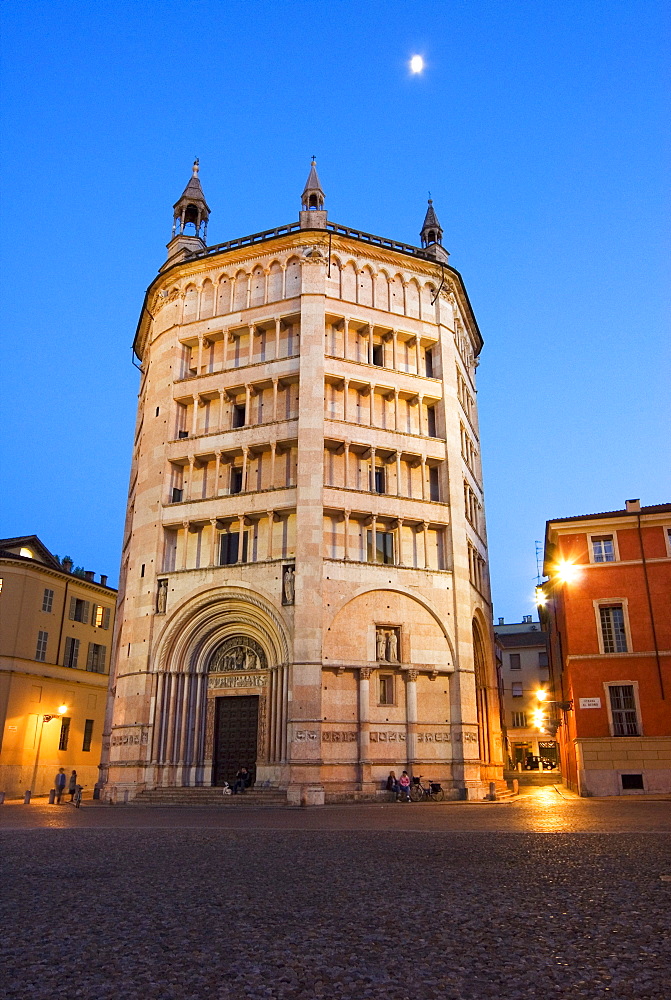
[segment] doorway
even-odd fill
[[[216,698],[215,721],[215,734],[213,760],[213,785],[222,786],[225,781],[233,784],[237,770],[242,766],[246,766],[255,781],[255,768],[257,753],[259,695],[254,696],[236,696],[220,697]]]

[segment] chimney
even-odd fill
[[[62,566],[65,572],[71,573],[73,566],[73,561],[68,557],[64,557],[62,561]]]
[[[94,571],[85,571],[84,575],[86,580],[90,582],[94,582],[94,578],[95,574]]]
[[[523,623],[531,623],[532,619],[532,615],[527,615],[523,616]]]
[[[640,499],[632,499],[626,500],[625,505],[627,513],[640,513],[641,510]]]
[[[101,585],[106,587],[107,585],[107,579],[108,579],[107,575],[100,574],[100,583]]]
[[[504,625],[504,619],[503,617],[499,617],[498,622],[499,625]]]

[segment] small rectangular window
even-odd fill
[[[94,720],[88,719],[85,722],[82,750],[84,752],[88,752],[91,750],[92,734],[93,732]]]
[[[614,544],[612,535],[606,535],[602,536],[592,536],[592,540],[593,559],[595,563],[610,562],[615,561],[615,555]]]
[[[189,432],[186,430],[179,430],[178,434],[178,438],[180,439],[184,439],[189,437]]]
[[[513,711],[512,714],[512,728],[527,728],[527,717],[525,712]]]
[[[374,470],[374,492],[381,494],[386,494],[385,477],[385,469],[381,466],[376,466]]]
[[[91,672],[104,673],[105,671],[106,647],[102,645],[94,643],[89,643],[86,669]]]
[[[427,407],[427,435],[433,437],[437,437],[436,418],[435,407]]]
[[[243,472],[242,468],[234,467],[231,469],[230,490],[231,495],[241,493],[243,489]]]
[[[171,493],[171,503],[177,503],[182,502],[183,498],[183,489],[179,488],[173,487]]]
[[[604,653],[617,653],[628,652],[624,619],[624,613],[622,605],[599,606],[601,629]]]
[[[40,630],[38,634],[35,659],[41,662],[44,662],[46,658],[46,653],[48,637],[48,632]]]
[[[93,622],[96,627],[105,629],[109,629],[110,613],[110,608],[98,605],[93,605]]]
[[[509,653],[510,669],[516,670],[521,668],[521,654],[517,653]]]
[[[226,532],[221,535],[220,550],[220,565],[231,565],[238,562],[239,552],[239,532]],[[240,561],[247,562],[248,546],[248,532],[244,532],[242,539],[242,553]]]
[[[68,744],[71,718],[66,717],[62,717],[61,722],[61,727],[59,739],[59,750],[64,751],[68,749]]]
[[[384,364],[384,353],[383,344],[373,345],[373,351],[372,364],[376,366],[382,367]]]
[[[644,785],[642,773],[637,774],[621,774],[621,786],[623,790],[644,790]]]
[[[512,682],[512,697],[523,697],[523,686],[521,682]]]
[[[80,643],[79,639],[69,636],[65,639],[65,645],[64,666],[73,669],[77,668],[79,647]]]
[[[367,561],[386,564],[393,564],[394,560],[394,532],[375,531],[375,547],[373,547],[373,532],[369,530],[367,533]]]
[[[608,686],[614,736],[639,736],[639,730],[633,685],[612,685]]]
[[[432,349],[427,349],[425,353],[425,369],[426,377],[430,378],[434,377],[434,370]]]
[[[438,466],[431,466],[429,469],[429,475],[430,497],[431,501],[440,502],[439,471]]]
[[[538,666],[541,668],[548,668],[549,664],[548,653],[544,651],[538,653]]]
[[[70,603],[70,607],[69,616],[70,620],[77,621],[87,625],[89,621],[90,602],[78,598],[72,597]]]
[[[240,428],[245,426],[246,422],[246,408],[245,404],[234,404],[232,412],[232,424],[233,428]]]
[[[394,693],[393,676],[389,675],[381,675],[379,679],[379,705],[394,705]]]
[[[43,596],[42,611],[47,612],[51,612],[53,607],[54,591],[50,589],[45,589]]]

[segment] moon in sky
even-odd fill
[[[413,74],[419,74],[423,72],[424,66],[424,61],[422,56],[418,55],[413,55],[410,61],[410,69]]]

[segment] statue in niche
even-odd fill
[[[285,605],[293,605],[295,596],[295,572],[293,564],[283,567],[282,588],[282,603]]]
[[[211,657],[208,666],[208,673],[241,673],[267,669],[267,660],[264,650],[256,640],[246,636],[232,636],[224,641],[214,652]]]
[[[376,657],[378,661],[389,662],[399,662],[399,637],[397,628],[376,627]]]
[[[387,639],[387,660],[391,662],[398,662],[398,636],[395,629],[391,629],[388,634]]]
[[[168,579],[162,579],[158,581],[158,586],[156,602],[156,614],[166,614],[167,603]]]

